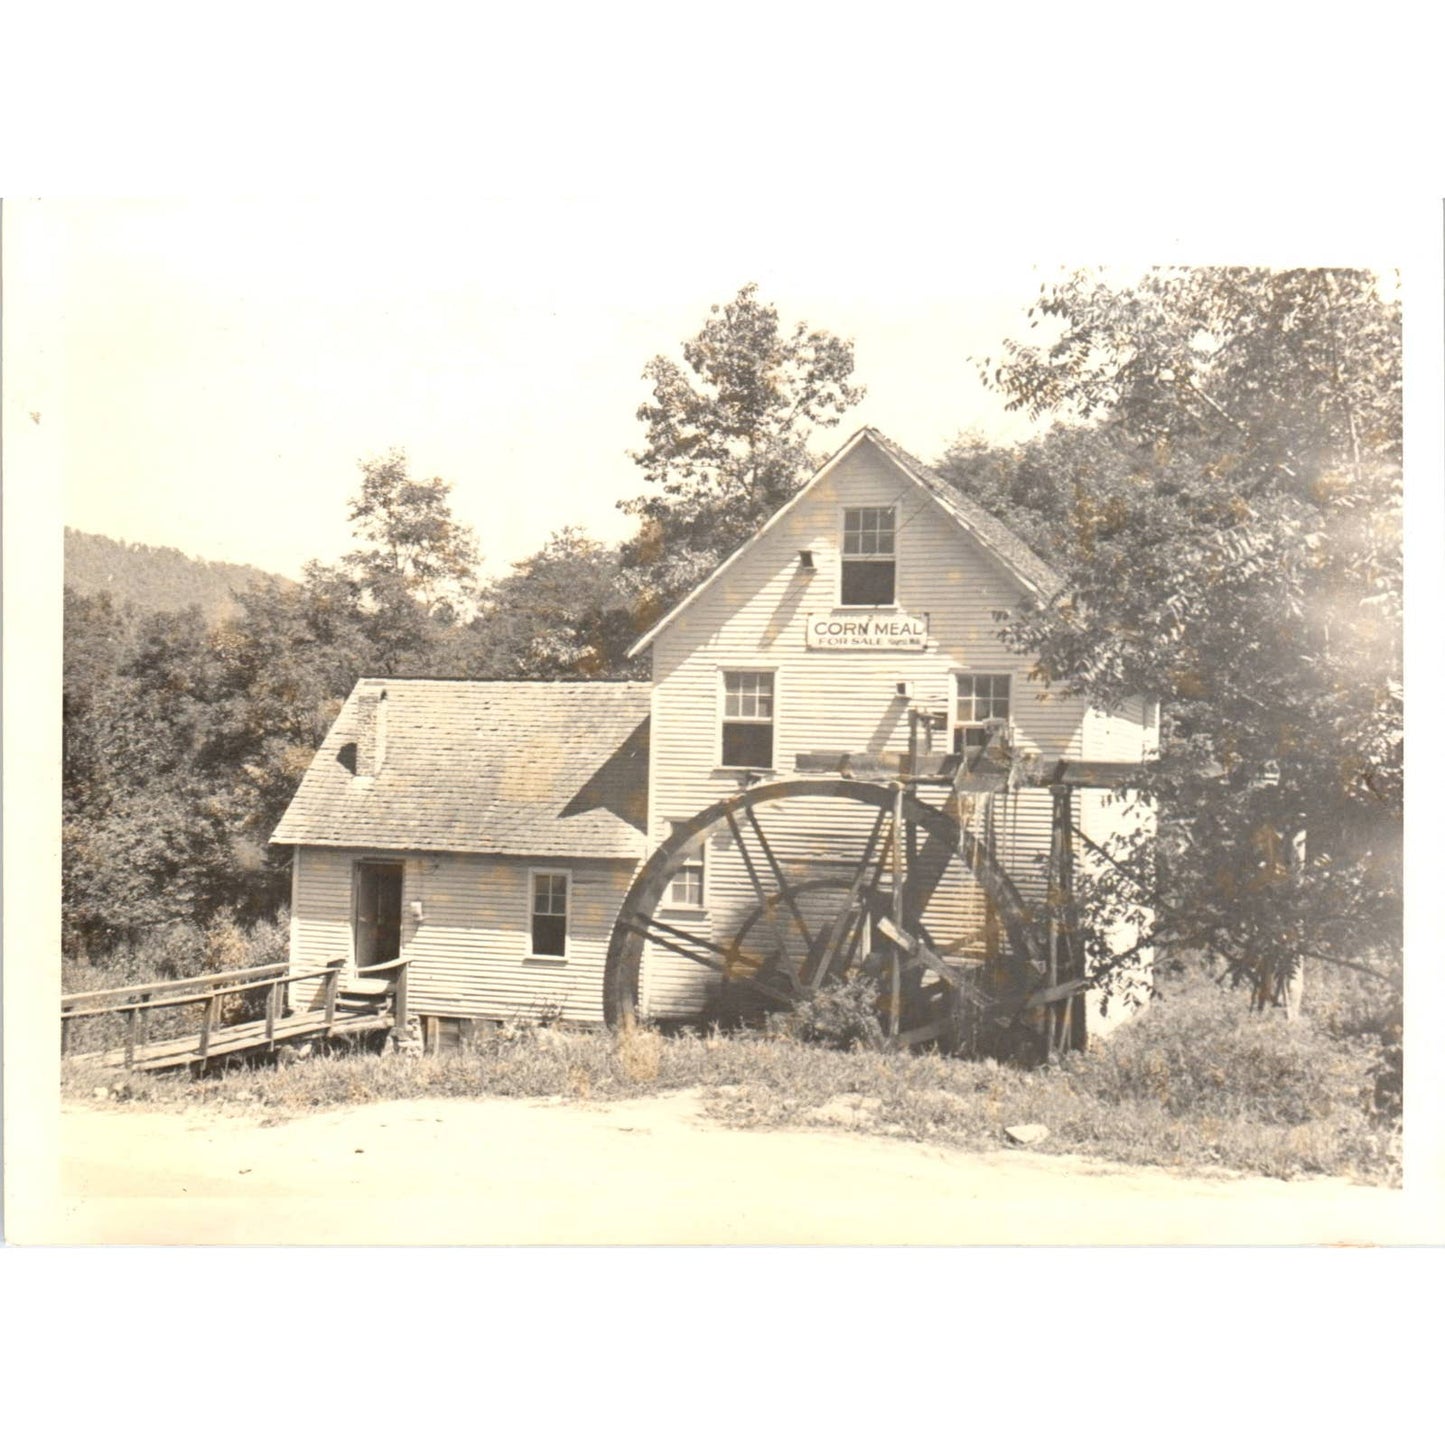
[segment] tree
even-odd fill
[[[619,504],[642,521],[639,532],[624,550],[624,562],[637,576],[654,614],[667,608],[741,544],[800,487],[815,464],[807,445],[814,428],[836,426],[843,413],[863,399],[864,390],[849,383],[854,367],[853,344],[802,323],[784,332],[775,308],[758,300],[756,284],[747,284],[724,306],[714,305],[702,330],[683,345],[683,366],[664,356],[654,357],[642,374],[652,385],[652,397],[636,414],[646,427],[646,446],[633,456],[655,491]]]
[[[108,598],[86,599],[66,593],[65,763],[62,798],[62,915],[67,946],[89,949],[135,936],[139,930],[180,919],[207,916],[228,898],[234,886],[232,834],[216,775],[206,756],[225,689],[200,609],[127,616],[121,633]]]
[[[482,671],[491,676],[548,679],[638,676],[637,666],[625,656],[638,631],[632,594],[625,582],[616,548],[606,547],[575,527],[563,527],[550,538],[547,545],[483,591],[475,629],[485,641],[478,660]]]
[[[372,544],[350,551],[336,568],[310,561],[303,576],[317,613],[356,619],[366,640],[366,671],[385,674],[432,672],[439,654],[447,652],[450,632],[475,609],[479,555],[473,530],[454,519],[449,502],[451,485],[438,478],[418,482],[407,477],[406,453],[395,449],[384,456],[361,463],[362,483],[347,512],[358,541]]]
[[[66,591],[63,823],[63,919],[67,949],[100,950],[172,921],[206,925],[220,914],[246,922],[271,914],[286,898],[288,860],[268,849],[269,838],[348,691],[363,674],[467,670],[479,640],[454,620],[470,601],[476,555],[471,533],[451,518],[445,483],[408,481],[402,453],[363,465],[363,485],[350,510],[359,540],[373,544],[351,552],[337,568],[308,563],[303,586],[274,581],[236,597],[232,613],[212,628],[196,609],[173,613],[116,609],[108,597],[88,598]]]
[[[1402,762],[1400,487],[1400,310],[1365,272],[1194,269],[1151,272],[1131,287],[1079,272],[1044,290],[1030,317],[1056,334],[1043,344],[1012,343],[984,373],[1015,407],[1087,424],[1117,464],[1087,469],[1073,461],[1053,529],[1066,586],[1046,605],[1016,612],[1005,629],[1014,646],[1038,656],[1038,679],[1108,704],[1138,693],[1161,698],[1168,727],[1160,766],[1147,781],[1166,823],[1157,840],[1141,834],[1110,886],[1115,910],[1138,909],[1140,877],[1158,877],[1162,939],[1209,947],[1254,984],[1259,1001],[1276,998],[1305,955],[1359,967],[1399,953]]]
[[[1098,426],[1057,423],[1040,436],[1014,447],[993,446],[976,431],[959,435],[936,467],[939,473],[954,486],[1002,520],[1039,555],[1052,564],[1065,565],[1080,529],[1086,527],[1090,499],[1124,491],[1135,466],[1116,434]]]
[[[361,490],[350,502],[348,515],[358,539],[373,544],[348,553],[342,563],[373,604],[383,609],[403,597],[416,601],[428,615],[443,621],[453,621],[471,601],[479,558],[474,531],[453,518],[449,500],[451,485],[437,477],[421,482],[408,477],[406,454],[395,448],[389,454],[360,463],[363,475]]]

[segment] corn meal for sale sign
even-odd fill
[[[805,620],[805,641],[807,650],[923,651],[929,642],[929,615],[915,616],[897,612],[856,613],[840,612],[808,614]]]

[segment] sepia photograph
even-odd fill
[[[144,1244],[719,1244],[1320,1243],[1388,1236],[1404,1185],[1402,283],[1399,266],[1051,260],[984,254],[945,283],[882,268],[847,285],[780,249],[747,265],[558,253],[608,208],[562,201],[499,235],[494,208],[450,203],[387,214],[346,201],[31,201],[6,204],[6,259],[59,330],[47,372],[8,378],[27,443],[57,434],[64,525],[57,964],[47,1012],[59,1078],[53,1242]]]
[[[1445,1255],[1445,1056],[1434,1043],[1442,771],[1431,737],[1445,596],[1445,206],[1433,33],[1401,7],[1301,16],[1290,8],[687,6],[124,6],[53,3],[8,15],[0,115],[0,584],[3,588],[0,1339],[12,1433],[202,1432],[215,1441],[449,1430],[543,1441],[591,1436],[875,1440],[930,1411],[942,1432],[1017,1434],[1049,1410],[1074,1434],[1413,1439],[1435,1374],[1429,1311]]]

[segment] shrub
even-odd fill
[[[1163,1003],[1082,1054],[1067,1057],[1064,1067],[1082,1090],[1101,1102],[1119,1104],[1154,1100],[1176,1118],[1197,1114],[1293,1126],[1326,1119],[1342,1111],[1359,1114],[1373,1107],[1375,1053],[1359,1040],[1333,1039],[1308,1016],[1290,1023],[1280,1012],[1252,1013],[1244,992],[1195,978],[1182,980],[1172,1000],[1167,989]]]
[[[801,1000],[790,1014],[778,1016],[778,1027],[788,1036],[805,1043],[820,1043],[837,1048],[880,1048],[886,1037],[879,1016],[879,990],[877,982],[860,972],[851,977],[825,982],[812,997]]]

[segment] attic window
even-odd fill
[[[845,606],[892,606],[895,600],[896,568],[895,543],[895,509],[891,507],[844,508],[840,603]]]

